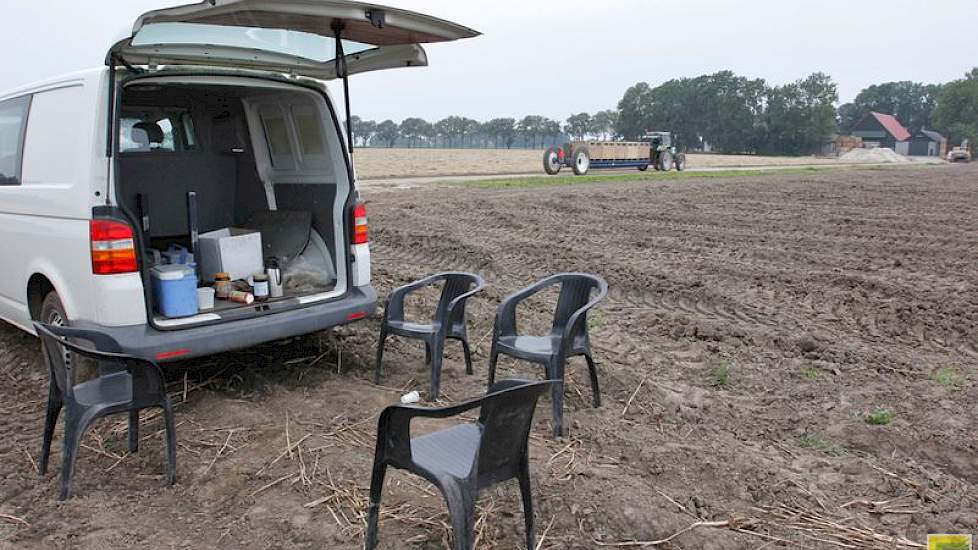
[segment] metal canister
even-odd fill
[[[214,286],[216,297],[219,299],[228,299],[229,295],[232,290],[232,286],[230,276],[230,274],[225,272],[216,273]]]
[[[269,277],[265,274],[257,274],[253,276],[253,286],[254,296],[256,300],[261,301],[267,300],[269,296]]]
[[[284,289],[281,269],[280,269],[278,261],[275,259],[270,259],[266,268],[266,274],[268,278],[270,294],[270,298],[281,298],[284,294]]]

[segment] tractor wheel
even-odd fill
[[[649,166],[648,164],[644,164],[646,165],[642,165],[638,166],[638,170],[642,172],[644,172],[648,170]]]
[[[558,148],[552,147],[547,149],[543,158],[543,164],[545,172],[549,175],[557,175],[560,171],[562,167],[562,164],[559,157]]]
[[[677,171],[684,171],[686,168],[686,157],[685,153],[680,153],[676,156],[675,163],[675,167]]]
[[[590,159],[588,147],[580,147],[573,152],[572,159],[572,164],[574,175],[586,175],[590,167]]]
[[[658,168],[661,171],[667,172],[671,170],[673,166],[673,159],[671,154],[667,152],[662,152],[659,157]]]
[[[659,155],[654,155],[651,157],[651,161],[650,166],[652,166],[656,172],[660,170],[659,158]]]

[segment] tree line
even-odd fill
[[[639,139],[649,130],[671,131],[678,136],[681,145],[690,149],[732,153],[798,155],[815,153],[837,133],[847,134],[871,110],[895,115],[913,132],[922,129],[940,130],[956,144],[965,139],[978,144],[978,67],[959,80],[943,84],[926,84],[906,81],[875,84],[861,91],[852,102],[836,106],[839,100],[836,82],[820,71],[786,85],[770,85],[762,79],[751,79],[726,71],[690,78],[673,79],[655,87],[643,82],[626,90],[616,109],[570,115],[563,123],[538,115],[515,118],[497,118],[484,122],[460,116],[451,116],[433,123],[413,116],[398,124],[392,120],[378,122],[352,117],[353,129],[357,146],[538,148],[562,143],[570,139]]]

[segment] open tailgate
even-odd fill
[[[359,2],[340,0],[209,0],[199,3],[146,12],[135,21],[132,36],[114,45],[109,55],[131,65],[204,65],[242,67],[302,75],[326,80],[335,78],[335,35],[338,22],[349,74],[401,67],[426,66],[427,58],[421,44],[451,41],[480,35],[476,31],[448,21],[409,11]]]

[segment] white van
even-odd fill
[[[349,127],[343,128],[323,81],[369,71],[428,64],[421,44],[473,37],[479,33],[453,23],[407,11],[342,0],[209,0],[146,13],[135,22],[132,35],[111,46],[104,68],[77,73],[0,95],[0,318],[33,333],[32,321],[92,328],[113,338],[120,351],[160,362],[199,356],[315,331],[361,319],[375,311],[377,295],[371,285],[365,208],[359,202],[349,148],[352,138]],[[261,233],[264,258],[277,257],[286,276],[283,296],[247,305],[221,300],[214,309],[172,319],[160,315],[150,278],[151,267],[163,261],[156,251],[179,245],[194,251],[200,234],[228,228],[246,228]],[[204,281],[215,274],[199,273]]]

